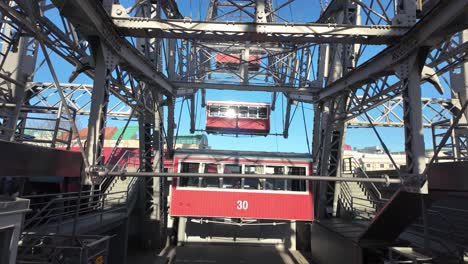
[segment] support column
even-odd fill
[[[0,87],[0,106],[3,103],[14,104],[16,107],[0,107],[0,140],[14,141],[18,121],[20,118],[20,110],[24,103],[29,99],[25,94],[26,85],[27,81],[31,80],[35,67],[37,53],[36,42],[32,41],[30,37],[20,37],[21,31],[14,32],[10,25],[4,23],[4,35],[11,38],[3,41],[1,53],[5,56],[0,74],[6,77],[0,77],[5,82]]]
[[[342,177],[342,169],[344,149],[345,144],[346,132],[346,126],[344,122],[340,121],[337,128],[334,132],[332,144],[332,156],[334,156],[334,165],[335,173],[336,177]],[[341,194],[341,182],[337,181],[335,185],[332,209],[332,214],[334,217],[338,216],[338,208],[339,198]],[[346,98],[343,98],[343,103],[338,106],[341,108],[345,108],[346,104]],[[343,113],[345,109],[341,109],[337,112]]]
[[[293,102],[293,100],[291,99],[287,99],[286,111],[285,115],[285,119],[283,132],[283,136],[284,138],[288,138],[289,133],[289,129],[291,116],[291,109]]]
[[[195,113],[196,109],[195,100],[195,95],[192,95],[190,98],[190,133],[193,134],[195,133],[196,125],[196,117]]]
[[[336,109],[338,107],[334,101],[329,101],[325,103],[324,110],[322,114],[321,143],[321,154],[319,166],[319,175],[336,176],[339,170],[338,159],[340,158],[338,154],[341,137],[340,138],[341,133],[335,123]],[[333,213],[333,205],[335,194],[335,183],[323,181],[319,183],[319,195],[318,218],[324,218]]]
[[[140,164],[140,171],[151,172],[163,172],[163,130],[164,112],[162,106],[162,94],[150,91],[157,90],[142,83],[143,98],[147,106],[146,109],[152,109],[152,112],[146,111],[140,114],[139,118]],[[144,193],[142,198],[144,205],[140,225],[140,237],[143,247],[154,249],[164,247],[167,235],[166,232],[167,205],[165,188],[167,184],[167,178],[145,178],[141,183]],[[155,65],[159,70],[161,63],[160,49],[161,47],[161,39],[139,39],[139,43],[146,43],[143,45],[139,44],[143,49],[145,56],[150,57]],[[137,12],[146,17],[160,19],[161,9],[160,1],[153,2],[147,1],[140,6]],[[167,51],[169,78],[173,78],[175,70],[175,40],[169,40],[170,47]]]
[[[174,140],[175,118],[175,100],[176,98],[172,96],[168,96],[170,97],[167,97],[167,121],[166,142],[166,146],[167,150],[166,157],[170,159],[172,159],[173,154],[174,150]]]
[[[141,232],[144,248],[158,248],[164,246],[166,234],[165,230],[166,224],[166,198],[165,191],[166,179],[156,178],[145,178],[144,191],[145,189],[145,206]],[[139,120],[140,128],[140,171],[151,172],[162,172],[163,165],[162,144],[162,109],[159,104],[161,95],[155,95],[147,101],[154,101],[154,113],[147,112],[140,116]]]
[[[421,177],[426,165],[425,155],[424,132],[422,122],[421,88],[420,86],[421,74],[423,66],[429,50],[428,48],[421,48],[417,54],[413,55],[404,63],[400,67],[398,73],[403,85],[402,89],[403,107],[404,111],[403,115],[404,119],[405,144],[406,160],[406,172],[408,175],[415,176],[414,183],[412,186],[414,191],[427,192],[427,188],[420,189]]]
[[[464,104],[468,99],[468,62],[464,62],[462,65],[462,72],[461,70],[462,77],[462,81],[457,89],[458,89],[458,96],[460,101],[460,105],[464,105]],[[468,30],[464,30],[461,34],[460,39],[461,37],[460,45],[461,45],[468,42]],[[466,109],[464,114],[465,116],[465,120],[468,121],[468,109]]]
[[[85,147],[85,151],[91,168],[97,169],[104,164],[103,148],[104,148],[105,133],[107,114],[107,109],[109,98],[110,80],[111,74],[117,62],[116,57],[97,39],[90,40],[90,41],[95,62],[95,76],[91,101],[90,115],[88,122],[88,133]],[[93,178],[88,174],[84,179],[83,184],[89,185],[94,184],[98,184],[98,180]]]
[[[241,57],[241,61],[243,61],[240,66],[240,76],[242,79],[242,83],[246,85],[250,84],[249,83],[249,63],[250,51],[248,47],[246,47],[242,52]]]
[[[341,171],[341,164],[342,150],[340,149],[344,141],[344,124],[337,120],[336,117],[342,110],[345,105],[344,94],[338,98],[324,102],[321,115],[320,136],[320,143],[321,147],[319,168],[318,171],[320,175],[339,176]],[[328,76],[326,83],[330,83],[342,77],[344,70],[344,66],[347,65],[346,46],[342,44],[336,44],[330,47],[331,53],[331,58],[321,57],[328,55],[328,50],[324,48],[324,53],[320,58],[323,63],[331,61],[329,69],[326,64],[319,67],[319,72],[324,75]],[[336,207],[338,200],[335,198],[339,197],[339,183],[329,182],[319,182],[319,195],[318,210],[317,217],[324,218],[331,214],[336,215]],[[335,19],[336,23],[346,23],[345,10],[337,13]],[[325,72],[326,69],[330,71]]]

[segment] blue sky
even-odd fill
[[[304,104],[304,115],[306,123],[306,128],[304,128],[304,120],[300,104],[290,126],[288,139],[278,136],[261,137],[257,136],[227,136],[209,135],[209,144],[216,149],[251,150],[292,152],[308,152],[306,133],[307,129],[309,145],[312,141],[313,113],[311,104]],[[320,11],[319,0],[296,0],[291,7],[285,7],[280,11],[280,15],[285,18],[300,22],[306,22],[314,21],[318,18]],[[271,103],[271,94],[263,92],[244,92],[207,90],[207,100],[221,100]],[[377,138],[371,129],[360,128],[358,129],[348,129],[346,135],[346,143],[354,147],[360,148],[379,144]],[[181,13],[185,16],[191,16],[194,20],[205,16],[209,0],[190,0],[188,1],[178,1]],[[378,128],[379,132],[389,148],[393,151],[402,151],[404,142],[403,129],[399,128]],[[277,109],[271,114],[271,133],[282,133],[285,108],[281,108],[287,104],[285,98],[280,96],[277,101]],[[54,63],[60,82],[66,82],[74,68],[56,55],[51,55]],[[184,105],[179,125],[179,135],[188,134],[190,124],[187,104]],[[205,109],[200,106],[200,94],[198,96],[196,129],[203,129],[205,124]],[[46,64],[36,74],[34,81],[53,82]],[[423,97],[440,97],[427,83],[423,88]],[[81,74],[74,82],[92,84],[92,80]],[[430,131],[426,130],[425,139],[427,148],[432,148]],[[182,99],[178,99],[176,107],[176,123],[179,121],[180,107]],[[368,58],[377,53],[383,47],[370,47]],[[124,122],[109,120],[107,126],[123,126]],[[81,126],[85,128],[87,121],[84,117],[79,120]],[[128,7],[130,0],[120,1],[124,6]],[[275,7],[285,1],[274,1]],[[40,53],[38,63],[42,60],[43,56]],[[58,19],[52,13],[51,19]],[[446,93],[445,97],[450,96]]]

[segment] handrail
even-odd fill
[[[123,170],[127,168],[130,163],[131,165],[130,160],[132,159],[132,155],[136,155],[137,154],[131,151],[127,150],[122,154],[122,155],[112,167],[109,171],[116,171],[116,169]],[[101,189],[102,191],[106,191],[111,185],[115,180],[117,176],[110,176],[105,179],[101,184]],[[127,161],[123,162],[122,162],[125,158],[126,160]],[[134,162],[133,165],[136,165],[136,162]],[[107,164],[105,165],[109,165],[111,164]],[[119,165],[124,164],[121,166]]]
[[[114,204],[110,203],[116,200],[119,201],[119,199],[111,197],[111,195],[119,194],[123,194],[126,201],[128,198],[128,193],[133,189],[128,189],[125,191],[120,191],[102,194],[102,193],[87,195],[83,195],[79,198],[83,199],[96,200],[89,203],[78,203],[78,196],[58,197],[51,200],[31,217],[27,217],[25,224],[25,229],[29,229],[34,228],[40,225],[45,225],[59,218],[70,218],[70,216],[74,216],[75,209],[77,209],[80,217],[84,213],[95,212],[99,213],[107,210],[121,203]],[[66,202],[74,204],[65,205]],[[28,197],[32,198],[35,196],[30,196]],[[61,221],[64,219],[58,219]]]
[[[350,212],[354,215],[353,199],[349,186],[346,182],[342,182],[344,183],[340,184],[340,187],[342,190],[341,194],[346,203],[345,203],[341,205],[345,206],[345,209]]]
[[[352,207],[345,210],[351,211],[354,215],[358,215],[365,218],[371,219],[372,214],[384,206],[383,205],[389,200],[384,198],[380,190],[374,183],[370,182],[357,182],[357,186],[364,192],[365,198],[354,196],[347,182],[342,182],[340,185],[342,190],[341,193],[341,199],[343,204],[348,204]],[[343,163],[342,172],[345,173],[352,174],[352,177],[357,178],[365,178],[370,179],[369,175],[365,171],[361,166],[359,162],[353,157],[348,157],[343,159]],[[363,203],[358,201],[361,200],[367,201],[370,203]],[[362,214],[363,212],[367,214],[367,217]],[[364,209],[369,207],[369,212],[367,209]],[[360,207],[355,209],[356,206]],[[359,209],[364,208],[363,210]]]
[[[18,250],[17,263],[49,263],[54,260],[58,262],[63,263],[58,259],[64,259],[60,256],[66,255],[73,256],[74,263],[93,263],[98,254],[105,257],[108,255],[108,246],[111,236],[97,236],[85,235],[75,236],[51,234],[40,234],[24,233],[22,237],[22,243],[19,245]],[[107,260],[103,261],[107,264]]]
[[[113,166],[110,170],[110,171],[114,171],[121,162],[123,160],[126,158],[127,160],[122,167],[125,168],[128,166],[130,159],[130,155],[132,154],[136,154],[133,152],[128,150],[127,149]],[[110,165],[109,163],[108,165]]]
[[[351,169],[353,173],[353,177],[356,177],[357,173],[357,172],[361,172],[358,174],[364,176],[364,178],[370,178],[367,174],[360,166],[359,162],[353,157],[347,157],[349,158],[344,158],[344,160],[348,159],[349,160],[350,168]],[[370,185],[371,189],[371,190],[378,200],[384,200],[380,191],[374,183],[371,182],[367,185]],[[355,165],[355,167],[354,168],[350,165]],[[364,183],[363,183],[364,185],[366,184]],[[362,183],[357,183],[360,184]]]
[[[90,190],[89,191],[34,195],[24,196],[32,201],[31,206],[33,209],[32,213],[26,215],[24,230],[30,230],[42,226],[47,226],[51,223],[57,224],[58,231],[62,222],[77,217],[88,217],[101,214],[101,222],[103,219],[103,215],[107,213],[114,212],[122,209],[128,214],[133,206],[138,187],[138,181],[145,179],[132,178],[127,185],[126,190],[118,191],[97,192]],[[130,151],[126,151],[113,166],[112,170],[125,168],[133,162],[137,165],[137,161],[131,156],[137,154]],[[90,201],[86,203],[79,203],[82,199]]]

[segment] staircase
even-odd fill
[[[369,196],[359,183],[355,182],[342,182],[341,185],[341,198],[347,201],[342,205],[346,212],[350,213],[352,217],[356,219],[369,220],[375,216],[376,210],[374,206],[373,202],[371,202]],[[353,177],[353,174],[345,174],[344,177]]]
[[[377,211],[385,201],[382,198],[382,196],[377,188],[373,183],[355,182],[343,182],[339,185],[341,189],[339,202],[341,207],[345,212],[348,215],[354,219],[365,220],[370,220],[374,218]],[[344,159],[344,166],[342,174],[342,177],[359,178],[369,178],[367,174],[362,169],[357,161],[352,157]]]
[[[129,190],[129,186],[135,183],[136,178],[132,177],[121,177],[113,176],[105,179],[101,185],[101,188],[110,204],[117,205],[125,201]],[[116,163],[111,165],[109,163],[108,166],[111,166],[110,172],[114,172],[124,171],[129,172],[137,172],[139,164],[138,158],[138,154],[130,151],[126,151],[119,159]]]
[[[106,257],[109,248],[108,244],[111,237],[107,236],[74,236],[74,231],[79,234],[93,233],[102,234],[126,220],[136,203],[139,183],[143,178],[132,177],[122,180],[118,179],[103,195],[100,191],[84,191],[80,193],[64,193],[24,197],[31,200],[31,211],[26,216],[24,228],[18,253],[17,262],[27,264],[38,263],[60,263],[81,264],[84,259],[86,263],[101,263],[95,257],[100,256]],[[101,254],[96,255],[97,251]]]
[[[122,178],[118,177],[114,177],[105,191],[101,190],[92,190],[77,192],[63,193],[40,195],[34,195],[23,197],[30,200],[30,207],[32,210],[26,216],[24,230],[28,232],[53,232],[56,234],[70,234],[75,224],[77,229],[82,228],[95,228],[105,224],[110,221],[119,221],[119,219],[126,218],[132,210],[136,202],[139,183],[140,178],[132,177]],[[121,171],[119,170],[134,171],[138,169],[134,157],[138,155],[133,153],[124,155],[119,160],[112,168],[112,171]]]

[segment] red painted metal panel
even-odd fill
[[[239,118],[215,117],[207,116],[206,125],[206,129],[208,132],[213,131],[218,131],[222,132],[224,130],[236,130],[240,132],[245,131],[249,131],[256,132],[264,134],[268,134],[270,129],[269,124],[269,119],[261,119]]]
[[[180,189],[173,188],[170,212],[172,216],[214,217],[252,218],[257,219],[299,220],[309,221],[313,220],[313,197],[312,193],[295,194],[267,192],[269,193],[251,192],[187,190]]]
[[[240,64],[241,60],[240,57],[240,55],[236,54],[228,54],[230,55],[224,54],[219,53],[217,54],[216,55],[216,61],[222,63],[227,63]],[[261,59],[259,55],[250,55],[249,58],[249,64],[260,64],[260,59]]]
[[[209,133],[219,133],[248,134],[254,134],[267,135],[270,131],[270,105],[261,103],[220,101],[207,101],[206,124],[206,131]],[[237,109],[237,107],[259,107],[266,108],[267,112],[265,118],[241,117],[236,112],[236,116],[231,117],[225,116],[213,116],[209,114],[212,105],[233,106]]]
[[[249,218],[262,219],[301,220],[308,221],[313,220],[314,212],[313,206],[314,202],[312,183],[309,183],[309,192],[305,193],[275,193],[274,191],[264,192],[256,192],[229,190],[205,190],[207,189],[190,190],[182,188],[178,188],[174,185],[172,186],[171,213],[174,216],[215,217]],[[178,165],[181,161],[188,162],[230,162],[234,164],[250,163],[261,164],[281,164],[291,166],[306,165],[308,168],[308,175],[312,175],[312,163],[298,160],[280,160],[268,159],[264,160],[260,159],[256,160],[239,158],[233,158],[229,156],[223,157],[195,157],[191,156],[185,158],[175,157],[174,162],[174,169],[177,170]],[[237,209],[238,201],[242,203],[247,200],[247,208]],[[178,182],[174,178],[173,183]]]

